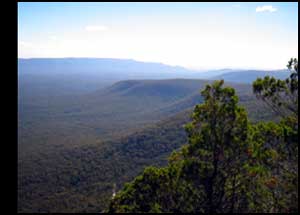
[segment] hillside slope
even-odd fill
[[[46,102],[35,103],[25,102],[20,104],[19,121],[19,136],[18,185],[19,211],[26,212],[100,212],[106,205],[111,195],[113,183],[116,183],[118,188],[138,174],[147,165],[161,165],[166,162],[165,158],[171,151],[176,149],[185,143],[186,138],[183,126],[189,119],[189,115],[195,104],[201,102],[199,91],[210,81],[173,79],[175,80],[136,80],[120,82],[106,89],[79,96],[65,96]],[[233,84],[241,96],[241,104],[245,104],[252,119],[265,117],[270,120],[270,116],[263,116],[264,108],[251,94],[251,86],[243,84]]]
[[[128,59],[92,58],[38,58],[24,59],[20,58],[18,61],[18,75],[19,95],[26,98],[34,98],[39,97],[40,99],[46,96],[54,96],[63,95],[82,94],[105,88],[118,81],[132,79],[159,79],[182,78],[192,78],[201,77],[199,72],[176,66],[171,66],[160,63],[141,62]]]

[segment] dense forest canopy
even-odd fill
[[[172,153],[167,166],[161,168],[153,167],[147,167],[142,174],[136,177],[132,182],[128,183],[113,197],[107,212],[237,212],[298,212],[298,62],[295,58],[290,60],[287,66],[291,73],[289,78],[283,81],[268,76],[257,80],[253,83],[253,91],[259,100],[263,101],[270,107],[269,111],[273,111],[281,117],[280,122],[263,122],[253,123],[249,122],[246,110],[238,104],[238,97],[232,87],[223,87],[224,81],[217,81],[205,87],[201,94],[204,98],[204,102],[195,106],[191,122],[186,125],[186,130],[188,138],[188,143],[182,146],[180,150]]]
[[[195,105],[204,101],[198,90],[213,82],[213,81],[194,79],[169,79],[167,80],[141,80],[121,81],[107,88],[87,94],[75,96],[65,96],[41,99],[34,96],[34,100],[22,97],[19,104],[18,161],[18,211],[26,212],[99,212],[107,207],[112,194],[113,184],[116,183],[116,190],[120,190],[124,183],[130,181],[142,172],[145,167],[150,165],[163,166],[167,165],[167,157],[173,150],[177,150],[188,140],[183,125],[189,121],[189,116]],[[277,116],[267,110],[263,103],[256,99],[250,84],[225,82],[223,86],[230,86],[234,88],[239,98],[239,104],[243,106],[249,114],[249,121],[268,120],[277,120]]]
[[[53,75],[54,79],[42,78],[38,74],[32,73],[36,78],[29,76],[25,80],[21,73],[19,78],[18,127],[18,212],[98,212],[107,209],[114,190],[119,191],[126,182],[130,182],[148,166],[162,167],[167,165],[169,154],[174,150],[179,150],[182,145],[188,141],[188,134],[182,126],[188,122],[195,105],[203,102],[203,97],[198,91],[208,84],[212,84],[213,80],[191,79],[139,80],[123,80],[100,90],[102,79],[93,78],[94,85],[87,85],[100,88],[95,91],[86,93],[82,87],[87,82],[83,81],[79,89],[80,93],[73,89],[74,83],[66,70],[58,85],[57,78],[61,77]],[[280,115],[272,111],[268,111],[269,107],[264,104],[262,99],[257,99],[250,84],[230,82],[225,76],[223,87],[233,87],[238,98],[237,105],[245,108],[248,118],[247,123],[271,120],[276,122],[280,121]],[[55,94],[64,92],[68,84],[72,87],[74,95],[65,95],[55,96]],[[236,77],[242,77],[245,71],[235,71]],[[258,71],[255,77],[263,76],[267,73]]]

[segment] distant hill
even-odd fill
[[[94,58],[41,58],[23,59],[19,58],[18,62],[19,94],[28,96],[32,95],[37,96],[80,94],[89,92],[106,87],[118,81],[125,80],[134,79],[138,80],[143,79],[160,79],[183,78],[191,78],[202,77],[199,72],[176,66],[171,66],[160,63],[139,62],[134,60],[126,59]]]
[[[110,87],[104,90],[105,93],[116,93],[120,95],[137,96],[149,96],[166,98],[166,99],[175,97],[178,98],[188,95],[195,91],[199,90],[203,85],[212,82],[199,79],[168,79],[166,80],[135,80],[121,81],[114,84]]]
[[[80,127],[84,133],[96,132],[102,139],[115,136],[122,133],[147,123],[155,122],[171,114],[166,108],[176,102],[200,91],[209,81],[186,79],[173,79],[171,80],[141,80],[121,81],[107,88],[82,95],[68,95],[44,99],[33,99],[35,100],[24,99],[19,101],[19,119],[20,135],[34,132],[37,135],[28,136],[30,146],[34,141],[31,139],[36,136],[48,136],[49,132],[55,135],[61,134],[63,138],[66,136],[65,132],[72,131],[76,133]],[[28,151],[30,147],[25,143],[23,152]],[[21,138],[20,143],[27,142],[25,138]],[[61,142],[54,139],[56,143]],[[48,142],[52,138],[47,138]],[[78,142],[78,138],[73,143]]]
[[[277,70],[273,71],[253,70],[243,70],[241,71],[225,72],[225,73],[212,77],[208,78],[211,79],[217,80],[221,79],[226,80],[224,81],[243,83],[251,83],[257,79],[258,77],[262,78],[268,75],[269,76],[274,77],[278,79],[287,79],[285,78],[289,77],[290,73],[288,70]]]
[[[233,72],[238,72],[242,70],[225,69],[227,68],[223,69],[218,69],[205,71],[201,72],[201,78],[205,79],[210,78],[226,73]]]
[[[225,69],[204,71],[197,71],[178,66],[171,66],[160,63],[145,62],[141,62],[129,59],[93,58],[38,58],[26,59],[18,58],[18,90],[20,99],[24,98],[28,99],[36,98],[40,99],[54,96],[83,94],[107,87],[119,81],[130,80],[142,80],[149,79],[153,80],[168,79],[219,79],[223,78],[228,81],[249,83],[257,77],[265,75],[269,71],[254,71]],[[270,73],[281,77],[286,75],[280,72],[270,72]]]
[[[20,74],[24,73],[55,74],[61,74],[67,72],[71,74],[75,74],[79,72],[85,75],[90,75],[109,76],[112,78],[122,78],[130,79],[132,78],[136,79],[145,78],[143,79],[152,78],[161,78],[165,76],[170,78],[170,76],[174,75],[174,77],[179,74],[184,75],[185,72],[191,72],[191,70],[182,67],[176,66],[171,66],[160,63],[144,62],[137,61],[129,59],[98,58],[41,58],[23,59],[21,57],[18,61],[18,68]],[[120,75],[122,77],[115,77]]]
[[[138,128],[146,124],[153,123],[192,107],[202,101],[200,94],[200,90],[204,88],[206,84],[211,83],[213,80],[181,79],[171,79],[167,80],[134,80],[118,82],[107,88],[82,95],[68,95],[44,99],[38,99],[32,100],[26,99],[20,100],[18,104],[19,132],[20,153],[27,154],[27,152],[44,146],[33,144],[42,140],[36,137],[43,137],[45,144],[58,144],[69,146],[80,144],[85,138],[75,136],[85,133],[85,135],[90,134],[98,136],[103,140],[107,140],[126,133],[132,129]],[[242,102],[252,102],[256,99],[252,94],[252,88],[250,84],[227,83],[235,88]],[[65,138],[70,138],[71,142]]]

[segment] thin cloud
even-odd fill
[[[276,8],[271,5],[266,5],[264,6],[260,6],[256,7],[256,12],[276,12],[277,10],[277,8]]]
[[[86,31],[93,32],[102,31],[106,31],[108,28],[106,26],[100,25],[89,25],[91,26],[86,26],[85,29]]]

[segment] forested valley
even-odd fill
[[[282,212],[299,210],[295,202],[299,194],[294,192],[298,175],[297,155],[298,121],[293,111],[297,104],[298,82],[297,61],[292,61],[289,69],[293,72],[281,71],[249,71],[247,78],[260,77],[253,85],[242,79],[244,71],[231,73],[222,76],[226,81],[213,82],[221,71],[211,72],[211,77],[204,78],[192,73],[188,79],[179,76],[189,71],[178,68],[170,68],[163,65],[151,65],[161,73],[171,70],[177,74],[168,73],[164,79],[159,79],[146,72],[140,79],[132,80],[125,74],[122,80],[116,79],[111,80],[104,76],[99,77],[93,66],[84,80],[75,70],[70,77],[63,66],[74,65],[71,59],[49,61],[38,59],[21,61],[19,74],[18,129],[18,212],[25,212],[210,212]],[[120,65],[112,68],[128,68],[137,72],[151,66],[135,63],[130,68],[130,62],[122,61]],[[92,59],[85,61],[73,59],[78,70],[88,62],[89,67],[93,65]],[[102,65],[104,70],[109,69],[110,60],[97,62],[97,66]],[[42,68],[57,69],[50,75],[39,72]],[[263,78],[264,75],[273,75],[279,79]],[[115,77],[120,77],[121,69],[118,69]],[[117,195],[112,199],[114,190]]]

